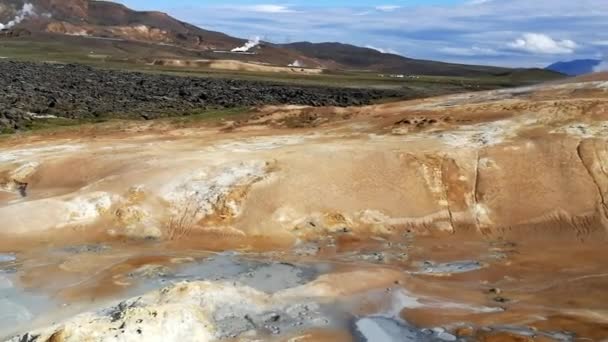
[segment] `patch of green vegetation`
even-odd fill
[[[58,127],[62,127],[73,126],[89,122],[88,120],[79,120],[67,118],[58,117],[56,118],[52,118],[36,119],[29,122],[26,127],[31,130],[37,130],[50,129]]]
[[[81,129],[85,127],[91,130],[97,130],[106,131],[119,130],[131,124],[143,123],[139,114],[133,113],[113,113],[113,114],[95,118],[77,119],[65,118],[61,117],[53,118],[36,119],[31,121],[25,126],[23,130],[17,130],[10,128],[0,128],[0,139],[11,137],[18,132],[26,134],[31,133],[55,133],[64,132]],[[216,125],[225,120],[238,120],[244,118],[251,112],[251,108],[247,107],[236,107],[232,108],[204,108],[186,112],[174,113],[165,113],[163,117],[151,120],[153,122],[164,122],[177,127],[187,127],[199,123],[209,125]],[[112,116],[116,114],[117,118]]]
[[[0,136],[5,135],[9,135],[15,133],[15,130],[12,128],[0,128]]]
[[[236,107],[232,108],[226,108],[204,109],[197,110],[192,112],[184,113],[180,116],[174,116],[169,118],[170,123],[178,125],[186,125],[198,122],[213,123],[217,123],[226,120],[236,120],[242,118],[247,114],[251,112],[251,108],[247,107]]]

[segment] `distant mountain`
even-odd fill
[[[534,69],[513,69],[497,67],[455,64],[409,58],[394,54],[383,53],[373,49],[338,43],[313,43],[303,42],[288,44],[273,44],[256,40],[249,41],[218,32],[206,30],[176,19],[165,13],[154,11],[136,11],[116,2],[93,0],[0,0],[0,40],[18,40],[33,50],[37,47],[41,50],[55,49],[68,55],[109,56],[115,60],[128,60],[143,63],[155,63],[164,59],[197,61],[204,60],[235,60],[280,66],[320,68],[332,70],[357,70],[400,75],[425,75],[481,77],[498,75],[502,76],[525,77],[532,74],[540,80],[555,78],[561,75],[550,71]]]
[[[565,62],[561,61],[550,65],[545,69],[549,70],[562,73],[571,76],[577,76],[594,72],[594,68],[598,66],[602,61],[593,59],[582,59],[578,60],[567,61]]]
[[[536,76],[559,77],[559,74],[538,69],[513,69],[500,67],[458,64],[416,59],[409,58],[399,55],[381,52],[374,49],[339,43],[321,43],[298,42],[280,45],[283,47],[294,50],[309,58],[313,58],[327,64],[332,64],[338,68],[374,71],[386,73],[420,75],[465,76],[477,77],[482,76],[500,76],[520,74],[524,71],[532,71]]]

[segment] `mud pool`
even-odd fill
[[[558,325],[541,328],[555,314],[566,309],[554,307],[557,303],[535,304],[525,297],[551,287],[544,282],[541,289],[537,281],[513,278],[529,260],[520,253],[533,254],[528,247],[502,242],[478,242],[446,241],[443,246],[432,245],[432,241],[407,236],[398,243],[381,239],[356,243],[344,241],[346,232],[328,242],[324,239],[278,251],[232,252],[174,249],[158,242],[136,243],[107,242],[78,244],[11,254],[0,254],[0,333],[6,338],[22,338],[24,332],[61,321],[82,312],[92,311],[101,316],[121,318],[122,310],[135,306],[144,294],[189,283],[209,282],[223,286],[228,297],[231,289],[250,289],[272,296],[273,300],[263,305],[246,299],[223,302],[210,312],[216,338],[220,340],[264,338],[270,340],[313,334],[322,340],[359,341],[468,341],[483,340],[484,336],[524,336],[555,341],[574,341],[585,333],[586,323],[571,324],[572,329],[555,329]],[[581,274],[581,284],[594,276]],[[429,261],[431,254],[437,261]]]

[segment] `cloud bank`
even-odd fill
[[[517,39],[513,42],[508,44],[510,48],[527,52],[539,54],[573,54],[578,45],[573,41],[569,39],[558,41],[545,34],[533,33],[525,33],[522,37]]]

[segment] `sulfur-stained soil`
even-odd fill
[[[174,341],[604,341],[608,336],[608,269],[606,265],[608,217],[608,79],[597,79],[355,107],[265,106],[239,118],[209,125],[205,122],[178,123],[165,120],[84,127],[78,130],[31,133],[0,139],[0,301],[0,334],[12,341],[29,340],[32,335],[43,341],[119,340]]]

